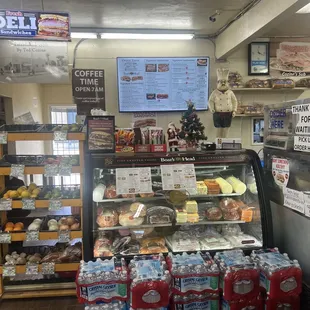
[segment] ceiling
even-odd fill
[[[210,34],[214,33],[234,17],[242,9],[253,0],[43,0],[44,11],[63,11],[70,12],[71,16],[71,27],[78,27],[103,28],[139,28],[146,29],[150,28],[159,29],[175,29],[192,30],[199,34]],[[42,0],[0,0],[0,9],[9,9],[42,10]],[[209,17],[217,10],[222,10],[221,14],[215,23],[209,21]]]

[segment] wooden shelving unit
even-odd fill
[[[14,291],[10,289],[10,286],[4,286],[3,277],[3,265],[0,265],[0,297],[4,299],[48,297],[61,296],[75,296],[76,292],[74,288],[74,282],[69,288],[61,288],[61,284],[57,289],[54,284],[34,285],[19,285],[21,290],[15,288]],[[79,140],[79,166],[72,166],[72,173],[80,173],[80,197],[77,199],[61,199],[62,207],[68,206],[78,210],[81,220],[81,226],[83,222],[83,211],[82,207],[83,195],[84,154],[84,147],[85,133],[68,133],[67,140]],[[54,133],[21,133],[17,132],[11,133],[9,131],[7,138],[8,142],[25,141],[52,141],[54,137]],[[55,273],[62,272],[73,272],[78,270],[79,262],[71,263],[55,264]],[[39,240],[58,240],[59,236],[59,231],[39,231]],[[24,175],[44,174],[44,166],[25,166]],[[15,242],[22,242],[26,240],[27,231],[11,232],[11,245]],[[0,167],[0,189],[2,192],[5,188],[5,176],[10,175],[11,167]],[[37,199],[35,202],[35,209],[49,208],[49,200],[45,199]],[[1,244],[0,259],[0,264],[4,262],[5,255],[9,253],[9,244]],[[70,231],[70,239],[82,238],[82,227],[81,230]],[[12,208],[16,213],[16,209],[22,209],[22,200],[12,200]],[[25,274],[26,269],[26,265],[16,265],[16,274]],[[7,221],[7,211],[0,211],[0,217],[2,227]],[[0,159],[3,155],[3,145],[0,143]],[[42,272],[42,265],[39,263],[39,272]]]

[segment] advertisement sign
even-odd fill
[[[14,39],[18,38],[23,39],[46,40],[70,41],[70,19],[68,13],[37,12],[14,10],[0,10],[0,38],[9,39]]]
[[[0,82],[9,83],[69,83],[67,43],[65,42],[31,41],[11,40],[0,40]]]
[[[278,186],[282,187],[286,187],[289,180],[289,173],[290,175],[289,168],[289,162],[288,160],[283,158],[279,158],[273,157],[272,160],[272,174],[275,182]]]
[[[105,110],[105,91],[104,70],[94,69],[72,69],[72,88],[75,104],[77,104],[78,114],[84,114],[89,115],[92,108],[100,108]]]
[[[273,77],[304,77],[310,75],[310,41],[304,38],[300,39],[290,39],[290,41],[284,41],[280,39],[272,39],[270,43],[270,75]]]

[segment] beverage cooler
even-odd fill
[[[292,257],[298,260],[303,270],[304,281],[310,285],[309,239],[310,231],[310,141],[310,100],[307,99],[266,106],[265,111],[265,142],[264,149],[265,177],[267,189],[270,197],[274,232],[274,241],[281,251],[287,253]]]
[[[253,250],[273,246],[272,225],[269,201],[265,191],[260,160],[255,152],[248,150],[235,150],[231,151],[223,151],[187,153],[170,153],[94,154],[90,153],[85,156],[86,168],[83,217],[84,221],[83,245],[85,261],[115,256],[121,258],[131,259],[136,255],[144,255],[170,252],[174,253],[208,251],[212,255],[221,250],[241,248],[248,254]]]

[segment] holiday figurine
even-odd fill
[[[229,89],[229,85],[228,81],[229,69],[222,68],[217,70],[217,89],[213,91],[209,99],[209,105],[211,113],[213,113],[213,117],[214,127],[217,128],[217,138],[223,138],[227,137],[229,129],[231,125],[232,119],[235,115],[237,111],[238,104],[237,99],[233,91]]]
[[[178,130],[173,122],[171,122],[168,124],[168,128],[167,132],[168,138],[169,150],[172,152],[177,151],[178,142],[179,136],[178,138],[179,128]]]
[[[204,134],[204,130],[205,128],[201,122],[200,123],[200,119],[197,114],[196,111],[194,104],[191,100],[188,100],[187,103],[188,109],[187,111],[183,113],[182,118],[180,122],[182,125],[181,131],[179,134],[179,138],[184,139],[186,140],[187,144],[188,147],[192,148],[196,148],[198,145],[199,141],[207,139]]]

